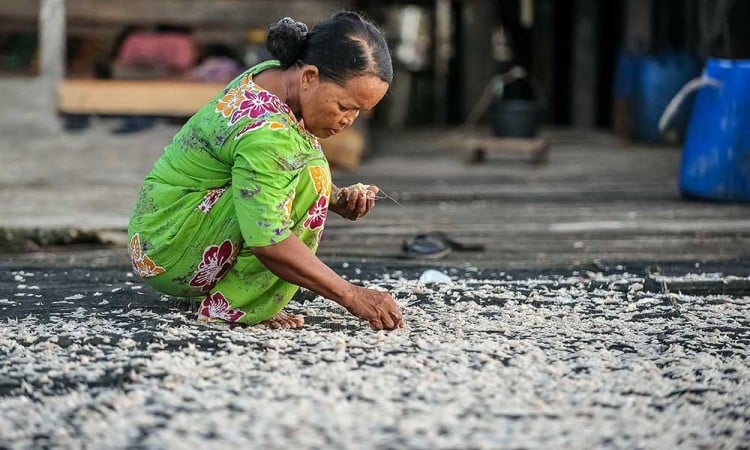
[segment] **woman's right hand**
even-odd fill
[[[353,285],[353,291],[350,300],[344,305],[349,312],[358,317],[367,321],[374,330],[390,330],[404,327],[403,319],[399,308],[392,297],[389,293],[365,288]]]

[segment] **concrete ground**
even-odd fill
[[[294,332],[200,324],[195,319],[195,305],[159,295],[131,276],[123,247],[123,230],[140,181],[176,128],[166,124],[136,135],[114,136],[108,132],[116,123],[103,119],[78,135],[26,130],[6,123],[0,143],[0,239],[5,250],[0,257],[0,436],[0,448],[225,448],[243,446],[282,448],[740,448],[750,440],[750,318],[750,206],[687,201],[675,189],[680,149],[627,145],[605,134],[549,130],[550,158],[543,166],[497,155],[483,165],[470,165],[456,149],[455,134],[440,130],[376,135],[377,148],[356,171],[334,173],[337,183],[374,182],[404,206],[383,199],[370,217],[358,224],[330,217],[320,255],[337,271],[354,282],[391,291],[403,309],[408,328],[391,333],[373,332],[322,298],[298,296],[289,308],[307,317],[306,328]],[[464,243],[484,245],[484,251],[452,253],[436,261],[403,259],[402,240],[430,231],[441,231]],[[418,280],[427,269],[438,269],[452,280],[429,284]]]
[[[728,260],[750,256],[750,205],[687,201],[677,191],[680,148],[630,145],[603,133],[560,130],[546,133],[551,143],[549,161],[535,166],[522,159],[494,156],[485,164],[471,165],[457,148],[455,133],[435,129],[396,134],[379,133],[375,137],[376,150],[354,172],[334,172],[334,182],[342,185],[358,182],[375,183],[405,207],[384,199],[366,220],[354,223],[330,216],[320,256],[335,260],[395,258],[401,256],[401,241],[423,232],[442,231],[461,242],[485,245],[485,252],[453,253],[443,260],[449,264],[472,264],[497,268],[566,267],[603,261],[679,261]],[[177,128],[165,123],[145,132],[128,135],[111,135],[118,122],[102,119],[89,129],[72,135],[17,128],[0,128],[4,138],[0,143],[0,248],[29,250],[45,244],[108,241],[121,245],[130,210],[142,179]]]

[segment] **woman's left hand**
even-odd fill
[[[333,190],[331,197],[331,201],[330,210],[343,217],[353,221],[363,217],[373,209],[375,205],[375,198],[379,188],[374,185],[364,185],[360,183],[354,185]]]

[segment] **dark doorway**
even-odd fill
[[[609,0],[600,3],[598,18],[598,67],[596,95],[595,123],[596,127],[611,127],[612,123],[613,94],[612,90],[618,53],[622,47],[624,31],[624,0]]]

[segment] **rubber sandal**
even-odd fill
[[[445,243],[445,245],[456,251],[477,252],[486,250],[484,244],[470,244],[459,242],[449,237],[446,233],[440,231],[436,231],[425,234],[433,239],[441,241]]]
[[[442,240],[431,236],[428,234],[420,234],[403,242],[402,249],[404,253],[402,257],[413,259],[438,259],[443,257],[451,252],[451,247]]]

